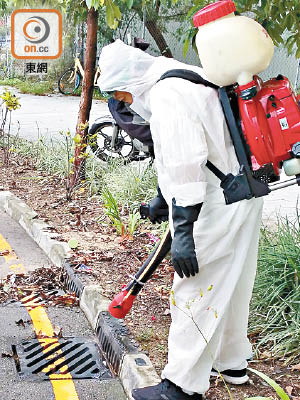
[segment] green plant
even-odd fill
[[[149,329],[144,329],[137,333],[136,337],[139,342],[149,342],[153,337],[154,333],[153,328],[147,328]]]
[[[21,107],[19,102],[19,98],[14,95],[6,88],[5,91],[0,97],[2,100],[2,105],[1,103],[2,108],[1,112],[2,116],[2,119],[0,131],[0,143],[3,149],[3,161],[6,166],[9,162],[10,153],[14,150],[14,145],[11,144],[11,136],[10,132],[11,126],[11,113]],[[6,125],[8,116],[9,115],[8,127],[6,130]]]
[[[15,87],[20,90],[21,93],[25,93],[37,95],[44,95],[48,93],[53,93],[54,89],[57,85],[56,82],[52,81],[41,81],[37,80],[29,79],[22,80],[18,78],[8,78],[0,80],[0,86],[11,86]]]
[[[300,254],[300,239],[299,218],[294,224],[286,219],[279,219],[277,227],[275,231],[267,228],[262,229],[262,233],[260,242],[258,262],[258,269],[251,306],[250,319],[250,331],[259,335],[257,345],[257,349],[264,345],[268,345],[271,351],[276,354],[280,354],[289,355],[289,360],[299,356],[300,329],[300,266],[299,262]]]
[[[98,158],[89,152],[86,158],[85,173],[85,181],[80,183],[91,196],[101,194],[103,187],[107,187],[118,204],[132,215],[129,222],[130,229],[134,230],[138,223],[136,214],[142,201],[147,201],[156,195],[156,188],[157,182],[156,173],[151,165],[147,166],[142,163],[138,163],[125,165],[119,160],[114,160],[108,163],[100,162]],[[61,139],[57,139],[40,137],[37,141],[31,142],[21,138],[16,138],[14,143],[15,151],[22,155],[33,159],[37,168],[45,171],[60,178],[64,178],[69,175],[71,169],[73,149],[75,143],[74,139],[69,132],[61,132]]]
[[[200,287],[199,292],[200,296],[196,299],[192,299],[192,300],[185,304],[185,308],[179,307],[176,301],[175,294],[173,290],[171,290],[171,294],[170,299],[174,307],[175,307],[179,310],[190,319],[195,326],[200,335],[206,344],[208,352],[212,360],[214,360],[214,356],[210,348],[210,344],[201,329],[194,316],[192,309],[194,303],[202,300],[202,299],[205,294],[204,292]],[[230,389],[227,384],[221,372],[217,369],[216,369],[220,378],[224,384],[230,399],[230,400],[234,400],[233,399]],[[214,318],[218,318],[217,310],[211,309],[214,314]],[[205,291],[209,292],[213,289],[213,285],[210,285]]]
[[[20,103],[19,102],[19,98],[14,95],[7,89],[5,89],[5,91],[0,97],[3,101],[3,103],[8,111],[11,111],[16,110],[21,107]]]
[[[133,236],[140,222],[140,217],[139,213],[135,212],[136,213],[130,213],[128,219],[128,232],[130,236]]]
[[[136,212],[139,208],[140,202],[147,202],[156,195],[157,178],[155,170],[149,165],[142,163],[133,163],[126,165],[120,160],[115,159],[105,165],[105,173],[103,176],[103,183],[111,192],[117,201],[132,212]]]
[[[257,375],[267,382],[276,392],[280,399],[285,400],[290,400],[290,398],[284,391],[276,382],[266,375],[260,371],[258,371],[252,368],[248,368],[248,370]],[[270,398],[262,397],[254,397],[245,399],[246,400],[260,400],[258,399],[265,400],[270,400]]]
[[[21,93],[26,93],[36,95],[44,95],[48,93],[53,93],[54,89],[55,86],[56,88],[56,83],[54,84],[53,82],[47,81],[40,81],[34,82],[27,80],[24,81],[19,83],[18,84],[17,86]]]
[[[105,215],[107,215],[116,229],[118,234],[124,237],[126,233],[126,229],[121,217],[119,208],[117,203],[115,199],[111,193],[108,188],[104,188],[102,192],[102,197],[104,201],[104,209]]]
[[[123,237],[133,237],[134,233],[136,230],[139,224],[140,217],[138,213],[130,213],[126,222],[125,216],[121,217],[120,209],[116,200],[112,194],[106,186],[102,192],[102,197],[104,201],[104,212],[106,216],[108,216],[112,223],[116,227],[117,233]]]

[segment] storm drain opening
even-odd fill
[[[111,372],[115,375],[118,375],[120,371],[122,361],[125,354],[131,353],[136,354],[138,350],[133,340],[130,336],[129,332],[123,321],[117,319],[111,316],[108,312],[104,311],[99,313],[99,314],[96,326],[96,333],[102,354],[110,368]]]
[[[36,339],[25,341],[20,344],[12,346],[17,371],[22,378],[36,378],[44,380],[55,380],[70,379],[70,374],[73,379],[98,379],[103,380],[112,378],[112,374],[102,360],[99,351],[98,345],[93,341],[80,338],[47,338],[43,339]]]

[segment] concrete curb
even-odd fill
[[[24,202],[8,191],[0,191],[0,207],[17,222],[21,225],[28,235],[32,237],[33,239],[45,253],[54,265],[61,267],[64,265],[65,261],[69,256],[69,248],[66,243],[60,242],[55,239],[56,234],[49,231],[50,226],[43,221],[37,219],[37,213],[30,208]]]
[[[0,207],[17,222],[18,222],[32,239],[37,243],[54,265],[64,268],[66,273],[66,282],[68,287],[75,292],[80,299],[80,307],[83,311],[92,327],[98,337],[102,350],[108,361],[115,365],[118,374],[128,398],[132,399],[131,392],[133,388],[154,385],[161,382],[150,360],[145,354],[138,352],[137,347],[135,346],[123,321],[113,318],[107,311],[110,300],[106,298],[102,295],[100,286],[96,285],[92,285],[84,286],[79,277],[68,264],[68,259],[70,255],[70,249],[66,243],[55,240],[56,233],[50,232],[49,226],[44,221],[37,219],[37,213],[30,208],[24,202],[8,191],[0,191]]]

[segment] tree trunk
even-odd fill
[[[171,58],[173,58],[172,52],[167,44],[165,39],[161,31],[157,25],[155,20],[146,18],[145,25],[151,35],[155,41],[162,55]]]
[[[96,58],[97,46],[98,13],[94,8],[93,8],[88,10],[87,23],[87,27],[86,48],[84,64],[84,76],[77,123],[76,134],[80,136],[80,142],[76,143],[75,149],[73,169],[70,180],[70,186],[69,190],[70,194],[80,178],[84,177],[85,157],[85,151],[87,140],[88,124],[92,102],[94,79]]]
[[[172,52],[171,51],[156,21],[154,16],[149,14],[150,13],[146,13],[145,24],[146,27],[153,38],[158,47],[160,51],[161,55],[171,58],[173,58]],[[138,15],[142,22],[144,19],[144,15],[141,11],[140,8],[133,8]],[[156,6],[155,10],[157,15],[158,15],[160,6],[160,1],[156,2]]]

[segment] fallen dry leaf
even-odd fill
[[[55,298],[53,302],[55,306],[56,305],[67,305],[65,306],[77,305],[79,304],[79,300],[74,292],[70,294],[66,294]]]
[[[25,324],[23,320],[24,319],[19,319],[21,320],[15,321],[15,322],[17,326],[23,326],[25,329]]]
[[[55,326],[54,329],[54,337],[58,338],[62,338],[63,334],[62,331],[63,333],[63,329],[61,327]]]
[[[44,334],[42,330],[40,330],[36,335],[38,339],[47,338],[49,338],[49,336]]]
[[[293,387],[291,386],[287,386],[285,389],[288,394],[288,395],[292,395],[293,389]]]
[[[299,370],[300,372],[300,364],[296,364],[298,365],[295,365],[291,367],[292,371],[297,370]]]
[[[23,319],[19,319],[21,320],[15,321],[16,325],[21,326],[25,328],[25,324],[32,324],[32,321],[30,320],[26,320],[24,321]]]
[[[2,353],[1,356],[3,358],[13,358],[13,354],[7,353]]]

